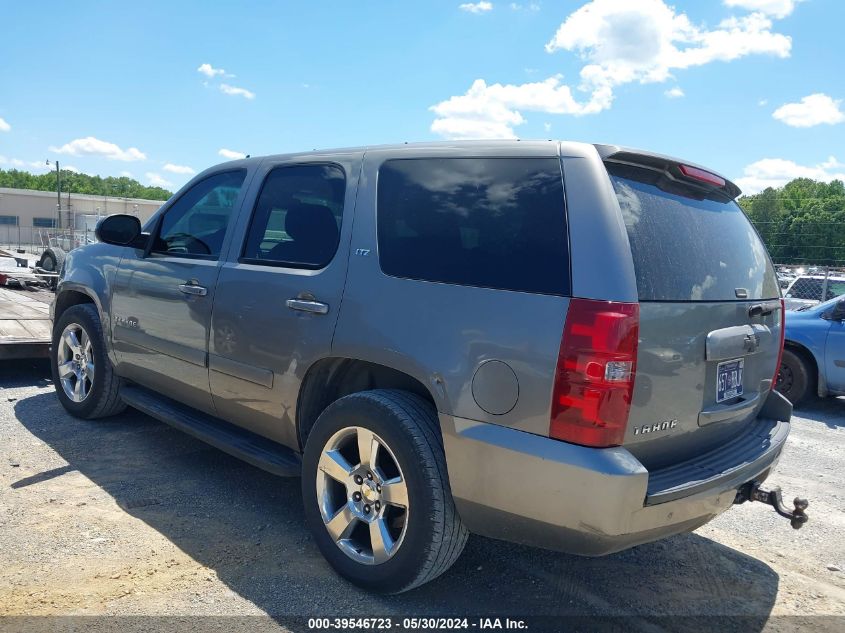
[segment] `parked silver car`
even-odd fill
[[[782,347],[783,310],[775,271],[761,241],[736,203],[737,186],[707,170],[676,159],[611,146],[564,142],[507,141],[406,145],[251,158],[212,167],[189,182],[142,228],[133,216],[111,216],[98,226],[99,242],[68,253],[54,304],[54,379],[59,400],[70,413],[86,419],[114,415],[129,404],[273,473],[301,476],[306,520],[321,551],[339,574],[372,591],[400,592],[434,579],[458,559],[469,532],[591,556],[600,555],[696,528],[742,500],[770,500],[759,487],[777,461],[789,431],[791,404],[771,389]],[[796,505],[793,523],[807,519]]]

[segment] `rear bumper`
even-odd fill
[[[789,422],[758,417],[743,455],[733,454],[739,461],[725,471],[677,469],[651,474],[624,448],[595,449],[573,445],[503,427],[440,415],[452,492],[461,517],[469,531],[490,537],[588,556],[603,555],[699,527],[733,505],[737,488],[748,480],[765,478],[778,459],[789,431]],[[713,465],[713,454],[695,460]],[[679,482],[678,473],[687,478]]]

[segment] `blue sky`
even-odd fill
[[[0,40],[0,167],[43,171],[46,158],[94,175],[130,174],[141,182],[178,188],[196,172],[239,153],[256,155],[342,146],[468,137],[556,138],[628,145],[676,155],[713,167],[752,191],[797,177],[845,178],[845,92],[844,2],[840,0],[529,0],[516,3],[444,1],[278,2],[98,2],[81,0],[77,2],[6,2],[2,9],[3,36]]]

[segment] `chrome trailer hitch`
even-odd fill
[[[762,490],[760,482],[752,481],[745,484],[738,489],[734,503],[739,504],[749,501],[758,501],[772,506],[780,516],[789,519],[793,529],[799,529],[809,520],[806,511],[810,503],[805,499],[797,497],[793,500],[794,510],[790,512],[783,503],[782,494],[780,487],[775,487],[771,490]]]

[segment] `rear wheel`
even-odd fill
[[[457,515],[449,486],[437,415],[430,403],[413,394],[396,390],[374,390],[349,395],[330,405],[319,417],[307,440],[303,463],[302,489],[307,523],[321,552],[338,573],[363,588],[382,593],[400,593],[430,581],[448,569],[460,555],[467,540],[467,532]]]
[[[782,394],[796,407],[806,401],[813,393],[815,389],[815,381],[810,363],[800,354],[788,349],[784,349],[781,364],[778,373],[776,388]]]

